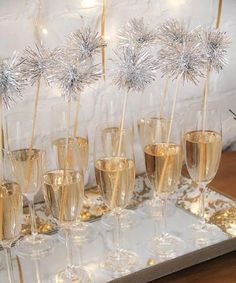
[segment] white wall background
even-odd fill
[[[14,50],[22,51],[27,45],[33,45],[37,38],[41,38],[47,47],[52,48],[62,44],[65,40],[65,36],[83,25],[91,25],[99,31],[101,18],[102,0],[4,0],[0,0],[0,56],[4,58],[10,56]],[[199,25],[208,26],[214,26],[218,2],[217,0],[107,0],[106,35],[108,46],[106,50],[106,57],[111,59],[116,40],[115,35],[120,27],[133,17],[144,17],[145,21],[154,27],[169,17],[175,17],[184,21],[191,27],[195,27]],[[236,81],[235,77],[236,67],[236,23],[235,19],[236,5],[236,0],[223,0],[223,6],[221,28],[229,34],[233,40],[228,53],[228,59],[229,63],[221,73],[212,75],[210,79],[210,103],[217,105],[221,109],[223,118],[223,127],[224,147],[231,145],[236,139],[236,122],[228,111],[229,107],[236,112]],[[115,104],[119,110],[123,94],[111,85],[112,63],[107,59],[107,78],[106,83],[101,81],[83,93],[81,104],[83,120],[87,120],[90,136],[90,145],[92,145],[92,140],[95,124],[104,118],[105,112],[112,113]],[[163,82],[160,78],[142,95],[132,94],[129,99],[129,109],[137,113],[144,109],[158,104]],[[203,90],[203,81],[197,87],[190,84],[180,88],[178,104],[178,112],[182,114],[187,112],[190,103],[200,102]],[[50,131],[50,106],[61,100],[58,90],[44,87],[41,92],[40,108],[49,113],[41,117],[45,133]],[[17,111],[22,108],[27,109],[32,108],[34,88],[25,91],[25,99],[9,111]],[[136,157],[138,172],[143,170],[141,147],[136,142]],[[35,18],[38,22],[38,28],[36,31],[34,23]],[[171,102],[172,87],[171,86],[168,98]],[[93,166],[91,150],[90,167],[92,171]],[[94,181],[93,174],[90,174],[90,181]]]

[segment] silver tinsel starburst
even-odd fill
[[[139,19],[134,18],[128,22],[118,34],[119,42],[118,44],[121,46],[127,46],[138,47],[149,46],[155,44],[157,40],[157,33],[155,29],[152,29],[148,27],[150,26],[144,24],[144,22],[143,18]]]
[[[128,91],[132,90],[137,91],[143,91],[146,86],[155,80],[156,76],[157,67],[157,63],[150,54],[146,51],[142,49],[137,50],[137,49],[129,47],[123,47],[121,51],[116,53],[118,57],[118,59],[116,63],[118,67],[114,79],[114,83],[120,88],[124,88]]]
[[[188,33],[186,28],[183,22],[181,22],[175,19],[170,19],[168,20],[159,26],[157,34],[157,38],[161,45],[171,46],[176,45],[183,44],[184,41]]]
[[[89,27],[79,29],[68,36],[68,51],[71,52],[71,55],[76,56],[79,61],[81,61],[91,57],[96,54],[100,52],[100,49],[106,46],[106,44],[102,37],[99,34],[99,33],[93,30]]]
[[[230,38],[227,36],[225,32],[222,32],[216,29],[212,30],[208,29],[209,30],[203,31],[200,34],[202,41],[203,47],[205,51],[205,54],[208,66],[210,70],[214,70],[218,72],[223,69],[224,66],[227,62],[225,57],[227,52],[227,48],[228,48],[230,42]]]
[[[204,77],[204,73],[206,64],[206,60],[205,60],[201,44],[191,40],[184,41],[183,45],[175,46],[171,46],[161,49],[159,53],[159,66],[161,71],[163,75],[173,79],[176,79],[182,76],[183,82],[187,81],[191,81],[196,84],[198,82],[199,78]]]
[[[67,102],[72,99],[77,99],[78,95],[82,92],[85,87],[95,82],[101,77],[101,73],[97,65],[92,64],[85,61],[79,63],[76,59],[76,61],[72,58],[67,55],[63,50],[60,55],[54,61],[54,65],[51,70],[51,74],[49,77],[49,82],[57,84],[61,90],[62,94]]]
[[[12,57],[8,60],[0,60],[0,94],[2,98],[4,105],[7,109],[9,109],[12,102],[16,102],[16,99],[21,98],[22,98],[21,93],[21,89],[23,85],[22,74],[21,76],[20,68],[23,60],[19,60],[18,57],[17,53],[14,53]]]
[[[38,80],[43,77],[47,82],[48,78],[48,71],[51,66],[52,61],[57,52],[57,48],[52,51],[51,51],[45,48],[44,46],[35,44],[36,48],[34,51],[31,47],[27,47],[24,51],[23,57],[22,58],[23,60],[22,73],[26,80],[32,85]]]

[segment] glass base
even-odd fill
[[[18,241],[16,244],[16,252],[20,257],[27,258],[40,258],[47,255],[53,251],[54,246],[54,242],[50,236],[45,235],[41,234],[36,234],[38,235],[34,235],[26,236]]]
[[[53,282],[58,283],[56,282],[65,283],[91,283],[91,280],[87,272],[83,269],[78,266],[73,266],[72,268],[68,268],[58,273],[50,282]]]
[[[138,269],[139,265],[138,257],[137,254],[131,251],[126,250],[122,249],[118,249],[116,250],[110,251],[109,253],[105,255],[105,259],[101,266],[102,269],[107,272],[112,276],[114,277],[118,277],[123,276],[132,272],[133,272]]]
[[[219,228],[214,225],[209,224],[200,222],[191,226],[192,234],[192,238],[195,246],[199,248],[204,248],[202,247],[208,246],[217,242],[222,239],[218,239],[219,232]]]
[[[165,260],[174,258],[184,253],[185,248],[185,244],[184,241],[177,237],[166,233],[166,234],[160,237],[154,237],[149,247],[150,252],[159,257],[160,259]]]
[[[141,213],[143,213],[148,216],[149,216],[153,219],[157,220],[161,219],[162,215],[162,201],[158,198],[153,198],[153,199],[145,201],[144,203],[140,205],[139,209]],[[167,216],[170,216],[174,214],[176,209],[176,207],[171,201],[167,201]]]
[[[140,220],[140,218],[135,211],[134,211],[127,209],[122,209],[120,216],[120,221],[122,230],[123,229],[125,229],[133,227],[139,224]],[[113,211],[110,212],[102,216],[101,221],[102,224],[105,229],[110,230],[114,230],[115,227],[117,222],[116,217],[116,213]]]
[[[98,230],[89,223],[78,221],[78,222],[74,224],[70,227],[71,229],[71,236],[72,240],[75,245],[80,245],[86,242],[91,242],[95,240],[97,238],[98,234]],[[65,235],[63,231],[61,229],[58,233],[59,240],[63,242],[65,241]]]

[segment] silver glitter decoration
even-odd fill
[[[162,45],[171,46],[176,45],[180,45],[184,43],[185,39],[188,34],[188,32],[183,22],[181,22],[175,19],[169,19],[161,25],[159,26],[157,34],[157,38],[160,44]]]
[[[18,60],[18,54],[14,53],[12,57],[8,60],[0,60],[0,94],[2,98],[5,108],[9,109],[11,105],[11,103],[15,103],[18,98],[22,99],[21,90],[24,84],[20,70],[20,68],[22,64],[22,60]]]
[[[49,81],[58,85],[66,101],[69,101],[73,99],[76,100],[78,96],[83,90],[87,86],[95,82],[101,77],[101,73],[97,65],[84,61],[80,63],[74,60],[70,57],[62,50],[60,55],[54,60],[54,65],[50,72],[52,72],[49,77]]]
[[[101,48],[105,47],[106,45],[105,41],[103,39],[99,34],[99,33],[93,30],[89,27],[85,27],[85,28],[78,29],[78,30],[69,35],[68,42],[68,52],[70,52],[72,56],[74,56],[80,61],[90,58],[94,55],[100,52]]]
[[[118,45],[123,46],[128,46],[140,48],[141,47],[154,45],[157,41],[157,31],[154,29],[150,29],[149,26],[144,24],[144,22],[143,18],[139,19],[134,18],[128,22],[126,26],[124,26],[122,30],[119,32],[118,36],[119,40]]]
[[[28,82],[32,85],[38,80],[43,77],[46,81],[48,81],[48,76],[49,72],[48,71],[51,66],[53,58],[58,55],[57,54],[58,50],[56,48],[52,51],[48,50],[44,46],[35,44],[36,48],[34,51],[31,47],[27,47],[24,51],[23,57],[22,58],[24,62],[22,68],[22,74]]]
[[[161,71],[163,75],[173,79],[177,79],[177,78],[182,76],[183,82],[188,81],[192,81],[195,85],[199,80],[199,78],[204,77],[204,74],[206,63],[202,48],[201,43],[195,43],[197,42],[190,39],[183,42],[183,44],[178,46],[171,46],[163,48],[159,51],[159,66]]]
[[[227,52],[227,49],[230,43],[230,39],[226,34],[225,32],[222,32],[216,29],[210,30],[212,29],[209,29],[205,31],[201,31],[200,36],[202,40],[203,47],[205,50],[206,54],[205,54],[208,66],[210,70],[214,70],[218,72],[223,69],[224,65],[228,62],[227,61],[225,57]]]
[[[118,59],[116,63],[118,67],[114,79],[114,83],[120,88],[124,88],[128,91],[132,90],[135,91],[143,91],[148,84],[155,80],[156,76],[157,66],[157,62],[153,58],[146,50],[142,49],[137,50],[137,49],[129,47],[123,47],[121,51],[116,53]]]

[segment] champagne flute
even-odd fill
[[[33,126],[33,113],[21,112],[17,113],[13,113],[6,116],[6,128],[7,144],[9,151],[11,163],[14,175],[21,188],[21,191],[28,201],[31,223],[31,235],[26,236],[17,242],[17,252],[20,256],[25,257],[36,258],[48,254],[53,248],[53,241],[49,236],[42,234],[38,234],[36,221],[36,217],[34,203],[34,198],[40,189],[42,178],[42,172],[43,152],[41,148],[41,134],[37,123],[36,123],[33,147],[30,148],[31,135]]]
[[[191,178],[198,186],[201,195],[200,202],[200,219],[196,225],[194,225],[194,235],[196,246],[204,246],[210,244],[214,239],[214,226],[206,223],[205,216],[205,194],[206,186],[212,181],[216,174],[219,166],[222,148],[222,130],[220,113],[215,109],[210,109],[206,111],[206,118],[204,122],[203,112],[199,110],[193,110],[188,113],[188,118],[185,120],[184,137],[185,159],[188,171]]]
[[[8,282],[11,283],[16,282],[14,278],[12,263],[11,258],[11,246],[13,242],[17,240],[20,236],[21,228],[21,224],[23,220],[23,205],[22,196],[19,184],[18,184],[12,180],[11,172],[9,164],[9,156],[7,151],[2,150],[2,173],[3,171],[2,178],[0,188],[0,243],[3,247],[6,261],[8,277]]]
[[[143,113],[137,122],[139,136],[142,148],[144,148],[146,141],[146,137],[151,137],[149,136],[155,134],[156,140],[158,136],[160,139],[167,138],[168,133],[168,129],[170,121],[165,117],[167,116],[165,113],[159,114],[160,112],[155,110],[147,113]],[[161,214],[161,201],[157,194],[154,198],[153,196],[155,189],[151,183],[150,182],[147,176],[146,175],[147,184],[148,182],[151,188],[152,198],[146,201],[140,206],[140,210],[144,212],[145,214],[149,215],[153,218],[157,218],[156,219],[160,218]],[[167,203],[168,207],[168,211],[173,211],[173,206],[170,206],[170,203]],[[152,131],[148,133],[148,129]],[[154,134],[153,129],[155,129],[155,133]],[[147,124],[146,126],[144,125]]]
[[[104,150],[107,156],[115,156],[117,153],[119,141],[120,131],[119,125],[120,123],[120,119],[113,118],[111,121],[102,123],[100,124],[101,132],[102,137],[101,137]],[[122,229],[123,228],[130,228],[138,224],[139,218],[136,212],[132,210],[123,208],[121,212],[120,219]],[[103,226],[108,230],[114,230],[116,223],[116,213],[112,210],[102,216],[101,221]],[[127,142],[133,143],[134,137],[133,126],[130,122],[129,124],[130,118],[129,115],[125,122],[125,126],[126,136]]]
[[[168,135],[170,125],[169,121],[159,121],[157,122],[155,118],[151,118],[146,121],[144,128],[144,132],[145,136],[144,141],[144,149],[146,172],[148,178],[154,189],[154,198],[157,198],[157,203],[162,201],[162,217],[161,234],[156,232],[156,234],[151,242],[150,249],[162,259],[167,259],[172,258],[183,251],[184,247],[183,241],[179,238],[167,232],[166,205],[168,196],[175,191],[180,177],[182,165],[182,152],[181,137],[179,128],[174,121],[170,137]]]
[[[89,143],[88,136],[87,123],[83,119],[83,114],[80,110],[78,116],[76,116],[77,107],[77,103],[71,105],[70,120],[69,136],[72,143],[69,142],[69,150],[71,143],[73,146],[73,140],[76,139],[77,140],[78,148],[77,152],[78,156],[77,160],[78,164],[82,171],[85,179],[88,172],[89,150]],[[53,140],[58,150],[58,156],[60,162],[64,162],[66,156],[63,156],[68,133],[67,124],[67,112],[68,110],[67,103],[60,103],[52,106],[52,130]],[[73,241],[79,244],[85,241],[91,241],[97,237],[98,231],[91,224],[80,219],[80,214],[78,214],[77,220],[73,226]],[[86,197],[84,190],[83,193],[83,202],[89,201]]]
[[[67,265],[65,269],[58,273],[55,277],[56,282],[66,283],[67,282],[72,282],[89,283],[90,279],[86,271],[79,266],[73,265],[72,260],[72,242],[73,226],[77,219],[77,217],[81,210],[83,202],[83,191],[84,187],[83,178],[83,174],[79,166],[78,157],[79,156],[78,151],[80,150],[78,144],[77,139],[68,138],[66,146],[61,149],[63,155],[66,161],[62,163],[58,154],[58,148],[54,141],[54,137],[49,137],[45,139],[44,143],[46,155],[45,165],[43,179],[43,190],[46,203],[53,217],[65,234],[65,241],[67,253]]]
[[[104,138],[104,130],[106,131],[110,128],[110,124],[108,122],[107,124],[103,124],[97,127],[94,142],[94,151],[95,173],[96,179],[98,186],[101,191],[104,202],[114,213],[116,222],[115,229],[115,239],[113,249],[106,254],[102,267],[106,270],[112,273],[113,276],[120,276],[135,270],[138,266],[138,259],[136,253],[122,248],[121,245],[121,217],[122,211],[128,204],[133,194],[135,182],[135,168],[133,146],[133,140],[131,140],[130,132],[125,128],[123,129],[122,136],[122,140],[120,153],[119,155],[118,144],[115,147],[113,143],[118,141],[111,138],[112,139]]]

